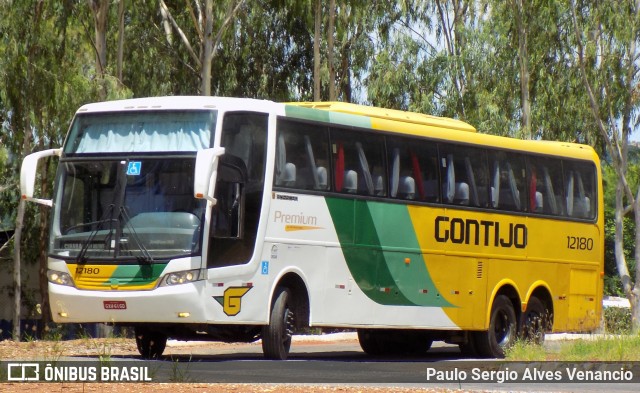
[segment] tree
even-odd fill
[[[576,62],[580,70],[586,95],[589,100],[592,116],[609,155],[617,178],[615,202],[615,255],[617,268],[625,295],[629,299],[632,310],[632,327],[635,332],[640,330],[640,263],[635,266],[635,281],[632,279],[624,252],[624,215],[634,213],[636,228],[640,227],[640,186],[635,198],[628,179],[628,156],[629,140],[638,108],[638,100],[637,87],[640,83],[638,61],[640,54],[637,47],[637,43],[640,36],[640,0],[633,1],[629,0],[614,4],[607,2],[602,3],[578,2],[574,0],[571,3],[571,13],[575,36],[577,55]],[[635,244],[635,260],[640,261],[640,232],[636,231]]]
[[[38,261],[37,269],[40,279],[40,302],[44,327],[49,318],[46,271],[46,234],[48,210],[19,202],[17,173],[23,157],[31,152],[61,145],[71,117],[80,103],[95,99],[101,87],[92,74],[88,75],[85,66],[93,52],[85,40],[86,35],[74,15],[76,7],[68,2],[61,6],[39,0],[32,0],[12,4],[4,3],[0,5],[2,37],[0,44],[3,56],[0,60],[0,68],[12,77],[2,79],[0,87],[2,111],[7,120],[2,125],[0,141],[14,157],[6,169],[10,175],[4,178],[12,186],[3,193],[2,203],[4,208],[15,213],[16,224],[14,242],[14,339],[20,340],[21,299],[23,290],[21,272],[25,270],[24,261]],[[53,166],[46,162],[39,168],[40,194],[45,195],[50,193],[53,176]],[[28,243],[32,247],[22,247]]]
[[[225,33],[229,28],[236,14],[244,4],[246,0],[228,0],[224,2],[227,7],[220,7],[224,12],[215,12],[213,0],[193,0],[197,11],[197,17],[190,1],[186,2],[193,30],[196,34],[197,50],[193,48],[191,40],[187,35],[163,0],[160,0],[161,13],[179,35],[183,44],[194,62],[200,78],[200,95],[211,95],[211,80],[212,62],[215,57]],[[168,31],[167,41],[172,41],[172,35]],[[217,21],[217,27],[213,26]]]

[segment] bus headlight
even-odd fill
[[[73,281],[71,277],[68,273],[61,272],[53,270],[48,270],[47,273],[48,281],[55,284],[69,286],[73,287],[74,285]]]
[[[200,280],[201,276],[201,269],[194,269],[194,270],[175,272],[167,274],[163,279],[160,284],[160,286],[169,286],[190,283]]]

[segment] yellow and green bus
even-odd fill
[[[541,342],[546,332],[591,331],[599,326],[602,306],[604,217],[599,159],[591,147],[572,143],[519,140],[480,134],[463,121],[345,103],[286,103],[224,97],[156,97],[88,104],[78,109],[62,148],[33,153],[24,159],[21,174],[22,198],[52,206],[48,259],[49,296],[54,321],[61,323],[102,322],[134,327],[141,356],[160,357],[168,339],[249,342],[261,339],[265,358],[286,359],[295,330],[306,327],[356,329],[363,350],[370,354],[422,353],[438,340],[459,345],[464,353],[497,358],[519,337]],[[33,197],[38,159],[59,156],[53,199]]]

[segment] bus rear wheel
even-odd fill
[[[508,297],[504,295],[497,295],[492,306],[490,317],[489,330],[475,333],[475,345],[479,355],[485,357],[504,358],[506,349],[513,345],[517,337],[517,320],[514,308],[512,303]]]
[[[531,297],[527,303],[527,307],[520,320],[518,331],[521,339],[540,345],[544,344],[545,334],[549,327],[549,313],[542,302],[536,297]]]
[[[165,349],[167,341],[167,336],[159,332],[144,328],[135,327],[135,338],[138,351],[143,359],[156,359],[161,357],[163,352]]]
[[[262,346],[265,359],[280,360],[285,360],[288,356],[291,345],[294,328],[294,314],[292,308],[292,299],[291,292],[286,288],[278,288],[275,293],[269,324],[262,327]]]

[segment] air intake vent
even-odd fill
[[[482,279],[483,277],[483,263],[482,261],[478,261],[477,264],[477,279]]]

